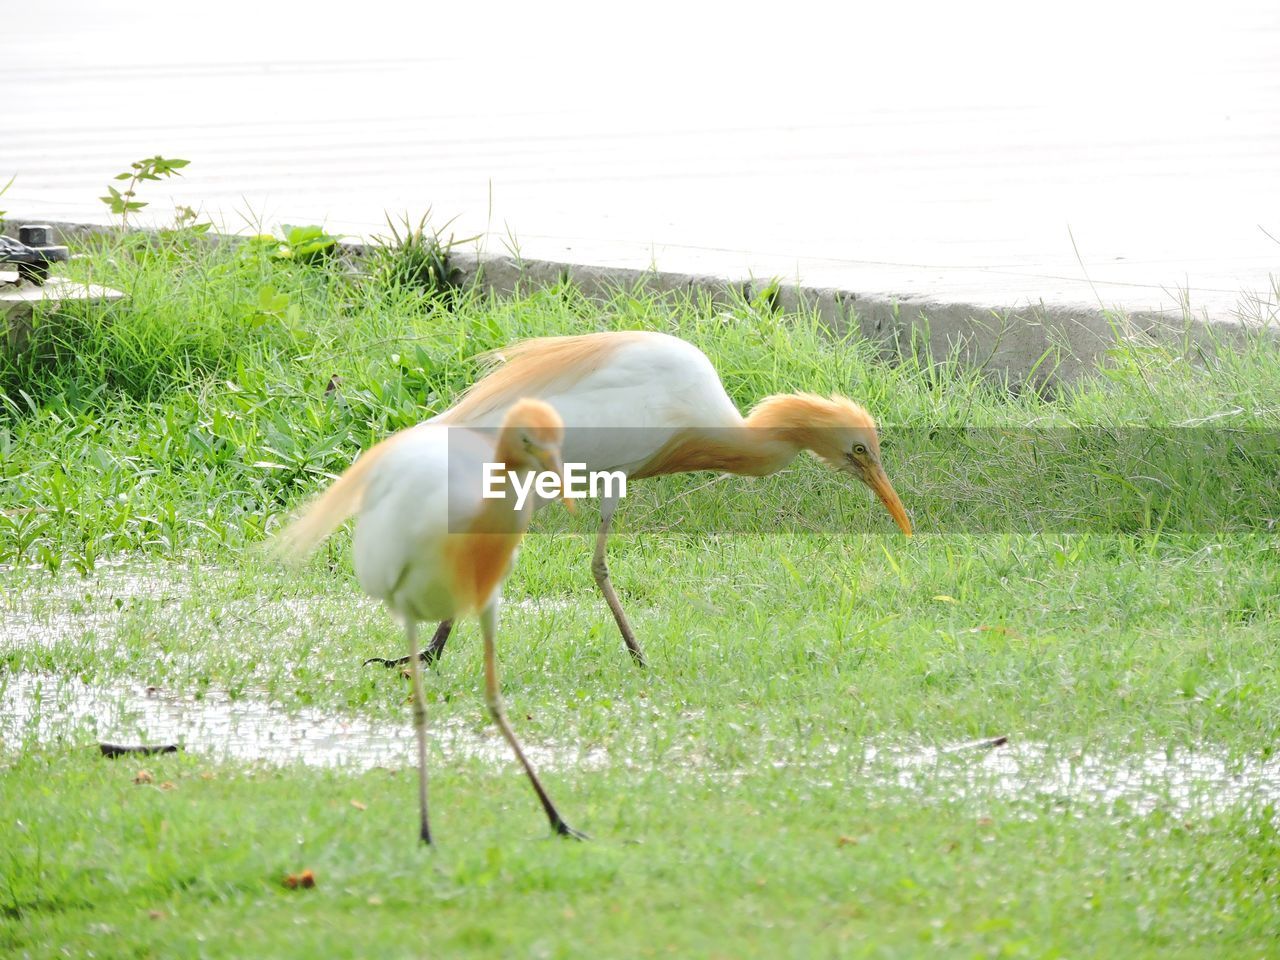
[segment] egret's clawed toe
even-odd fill
[[[375,657],[364,660],[361,666],[367,666],[375,664],[388,668],[406,666],[410,659],[409,655],[396,658],[387,658]],[[430,666],[436,663],[439,658],[440,651],[433,647],[427,647],[418,654],[418,659],[425,665]]]
[[[592,838],[588,835],[571,827],[563,821],[559,821],[554,826],[555,836],[566,839],[571,839],[581,841],[590,841]]]
[[[408,663],[408,657],[390,658],[373,657],[363,661],[362,666],[368,666],[373,664],[377,664],[386,668],[390,668],[404,665]]]

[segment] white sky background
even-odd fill
[[[19,176],[3,207],[99,216],[101,185],[133,159],[156,152],[193,161],[182,181],[147,186],[155,215],[187,202],[225,220],[321,222],[356,231],[377,230],[384,210],[459,215],[459,229],[518,235],[532,256],[731,269],[733,264],[834,282],[857,262],[938,267],[937,283],[965,286],[946,268],[1010,269],[1048,277],[1076,269],[1068,224],[1103,282],[1116,260],[1157,265],[1168,281],[1238,290],[1280,261],[1259,223],[1280,237],[1280,3],[1261,0],[1156,5],[1147,2],[762,4],[454,3],[175,3],[162,8],[78,0],[46,4],[1,0],[0,173]]]

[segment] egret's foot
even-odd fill
[[[410,658],[407,655],[402,657],[389,659],[378,657],[369,658],[362,663],[362,666],[368,666],[374,664],[378,664],[390,668],[407,664]]]
[[[373,657],[364,661],[361,666],[368,666],[374,664],[382,665],[387,668],[402,667],[409,663],[409,655],[396,658],[389,658]],[[437,655],[429,648],[419,652],[419,660],[426,665],[430,665],[435,662]]]
[[[559,837],[581,841],[588,841],[592,839],[590,836],[571,827],[563,821],[558,821],[553,824],[553,828],[555,835]]]
[[[432,846],[432,842],[429,830],[426,825],[423,825],[420,831],[420,839],[422,844],[429,847]]]
[[[438,661],[441,656],[452,629],[452,621],[442,621],[438,627],[431,641],[418,655],[422,663],[426,665],[431,665]],[[408,664],[410,660],[410,655],[391,659],[378,657],[370,658],[363,662],[362,667],[377,663],[387,668],[402,667]]]

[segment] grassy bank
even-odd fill
[[[1280,849],[1273,820],[1259,811],[1237,810],[1188,823],[1167,816],[1025,817],[1018,808],[996,802],[978,815],[960,805],[912,792],[868,798],[853,779],[815,786],[786,771],[756,770],[733,785],[670,780],[660,771],[556,779],[552,787],[596,833],[595,843],[576,845],[539,838],[544,828],[521,779],[467,766],[437,768],[435,796],[440,847],[428,853],[412,843],[412,778],[375,772],[357,776],[219,768],[214,775],[193,759],[161,759],[147,765],[170,789],[133,784],[134,770],[74,756],[36,752],[0,786],[6,810],[21,810],[21,831],[7,839],[6,947],[17,955],[53,953],[55,943],[100,956],[584,956],[1077,956],[1121,952],[1127,956],[1267,956],[1274,940],[1274,865]],[[307,867],[316,873],[316,888],[287,890],[279,879]]]
[[[159,246],[127,241],[94,252],[74,269],[130,294],[124,303],[49,315],[25,354],[0,358],[0,524],[0,699],[13,710],[20,683],[44,677],[48,690],[0,729],[0,945],[19,956],[95,950],[98,956],[453,955],[913,956],[1266,955],[1279,930],[1273,766],[1280,688],[1275,662],[1280,566],[1275,531],[1280,360],[1262,343],[1192,355],[1146,345],[1118,349],[1103,376],[1050,394],[982,379],[943,358],[909,355],[887,363],[869,345],[759,303],[681,303],[623,290],[603,306],[566,287],[496,301],[467,290],[439,296],[388,270],[362,278],[340,264],[278,260],[266,246],[210,251],[176,238]],[[582,848],[543,840],[544,824],[515,769],[441,740],[432,750],[437,851],[413,845],[413,778],[402,772],[229,760],[215,747],[172,757],[104,761],[91,744],[123,728],[72,709],[86,688],[101,702],[146,684],[185,718],[215,704],[389,724],[407,719],[405,679],[360,661],[399,651],[399,631],[352,583],[345,533],[299,572],[278,569],[260,546],[291,510],[372,441],[443,408],[478,372],[477,354],[522,336],[632,328],[670,331],[704,348],[742,409],[773,391],[840,391],[865,403],[883,424],[887,467],[920,532],[908,542],[865,493],[807,460],[765,481],[692,476],[633,485],[610,550],[613,574],[652,664],[646,673],[632,667],[588,573],[590,516],[542,515],[509,583],[500,636],[506,690],[520,734],[546,751],[549,785],[569,820],[597,839]],[[468,624],[428,679],[433,726],[484,738],[476,629]],[[988,751],[933,751],[1001,733],[1022,753],[1014,776]],[[316,889],[285,890],[282,875],[315,869]]]

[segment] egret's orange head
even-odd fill
[[[802,393],[768,397],[757,405],[748,419],[750,425],[770,428],[802,447],[811,451],[833,468],[855,476],[871,488],[907,536],[913,535],[910,520],[881,463],[880,444],[875,420],[864,407],[846,398],[836,395],[826,398],[813,394]]]
[[[539,400],[527,398],[518,401],[508,411],[503,422],[503,431],[510,431],[522,449],[528,451],[537,459],[548,451],[553,451],[558,455],[564,439],[564,424],[558,412],[551,405]]]
[[[563,476],[562,448],[564,440],[564,423],[557,411],[550,405],[538,399],[524,398],[515,403],[504,417],[499,448],[505,452],[508,465],[514,467],[523,466],[551,471]],[[563,501],[569,512],[574,512],[574,503],[567,498]]]

